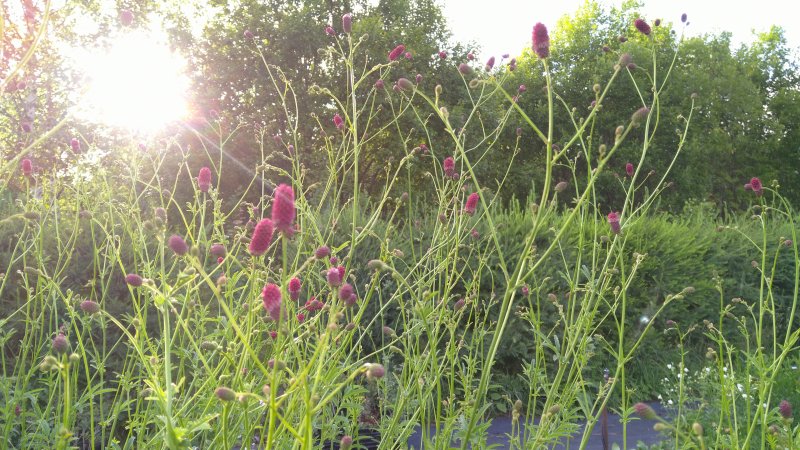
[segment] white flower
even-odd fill
[[[668,400],[667,404],[669,405],[673,405],[673,401],[671,400],[672,399]]]
[[[667,369],[672,370],[673,368],[672,364],[670,363],[666,365]]]

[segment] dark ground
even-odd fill
[[[661,436],[653,430],[654,420],[640,420],[636,418],[628,423],[627,432],[627,444],[628,449],[635,448],[638,441],[650,445],[655,444],[662,440]],[[495,445],[497,449],[509,449],[507,434],[511,433],[512,417],[497,417],[492,420],[488,432],[487,446]],[[615,442],[622,448],[622,426],[618,415],[609,413],[608,417],[609,441],[609,449]],[[593,429],[586,450],[603,450],[603,446],[599,422]],[[552,449],[579,449],[584,424],[581,424],[581,430],[576,434],[576,438]],[[421,430],[417,430],[408,441],[409,448],[422,450],[421,441]],[[665,417],[664,410],[659,403],[649,403],[660,416]],[[459,442],[454,442],[452,446],[459,446]],[[434,432],[433,426],[429,431]]]

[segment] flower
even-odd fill
[[[473,53],[472,52],[468,52],[467,57],[468,60],[470,61],[474,60],[475,57]]]
[[[27,177],[31,176],[33,172],[33,168],[31,160],[26,158],[26,159],[21,160],[20,166],[23,174],[23,176]]]
[[[302,285],[300,279],[294,276],[289,282],[288,287],[288,291],[292,300],[297,300],[299,297]]]
[[[120,12],[120,22],[121,22],[123,26],[129,26],[133,23],[134,16],[131,10],[125,9]]]
[[[353,444],[353,439],[350,435],[346,435],[341,438],[340,442],[339,447],[342,450],[350,450]]]
[[[758,177],[754,177],[749,180],[751,181],[744,186],[746,190],[751,190],[758,196],[762,195],[763,191],[763,186],[761,181]]]
[[[447,53],[443,50],[442,50],[438,52],[438,55],[440,59],[446,59],[447,57]]]
[[[479,199],[479,196],[477,192],[474,192],[469,195],[464,208],[464,213],[471,215],[475,213]]]
[[[333,122],[337,129],[341,130],[344,126],[344,122],[341,116],[337,113],[336,113],[333,118]]]
[[[339,289],[338,294],[339,299],[345,303],[345,305],[350,306],[354,304],[356,299],[356,295],[354,289],[352,285],[348,283],[344,283]]]
[[[637,415],[644,419],[649,420],[653,420],[657,418],[657,416],[653,408],[646,404],[641,402],[634,405],[634,409]]]
[[[259,221],[256,225],[253,231],[253,236],[248,246],[249,253],[253,256],[259,256],[264,254],[268,249],[273,237],[274,229],[272,221],[266,218]]]
[[[561,181],[555,185],[554,190],[559,193],[562,192],[568,188],[569,184],[567,181]]]
[[[485,67],[485,69],[487,72],[491,70],[493,67],[495,63],[495,57],[493,56],[487,60]]]
[[[411,52],[405,52],[405,56],[404,54],[405,59],[410,60],[413,58]]]
[[[70,141],[70,145],[74,153],[75,152],[80,152],[81,148],[81,144],[79,140],[76,138],[72,138]]]
[[[381,378],[385,376],[385,367],[380,364],[369,364],[367,370],[367,379]]]
[[[469,65],[465,63],[461,63],[458,67],[459,72],[463,75],[466,76],[470,75],[472,73],[472,69]]]
[[[634,126],[638,126],[648,118],[650,111],[649,107],[643,106],[633,113],[631,117],[631,121]]]
[[[681,16],[681,22],[686,23],[688,17],[686,13],[683,13]]]
[[[453,157],[449,156],[450,157],[445,158],[443,162],[443,167],[444,175],[449,178],[454,178],[455,172],[455,162]]]
[[[295,201],[294,194],[292,187],[286,184],[280,184],[275,188],[273,196],[274,196],[271,215],[273,226],[291,238],[294,231],[294,222],[296,215]]]
[[[53,351],[57,354],[61,354],[66,353],[69,349],[69,343],[64,334],[60,333],[52,340],[52,347]]]
[[[273,283],[267,283],[262,290],[262,296],[264,308],[272,320],[279,322],[281,310],[281,295],[280,288]]]
[[[188,245],[182,237],[178,235],[172,235],[168,240],[168,245],[171,250],[177,255],[182,256],[188,253],[189,249]]]
[[[32,126],[30,122],[22,122],[21,125],[22,130],[27,133],[31,132],[32,130]]]
[[[780,414],[783,418],[789,420],[792,416],[792,411],[791,404],[786,400],[782,400],[779,405],[778,409]]]
[[[220,243],[215,243],[210,246],[209,251],[210,254],[218,258],[224,258],[226,255],[226,249],[224,245]]]
[[[318,247],[315,251],[315,257],[318,259],[322,259],[330,255],[330,250],[328,246],[323,245],[323,246]]]
[[[337,267],[333,267],[328,269],[326,273],[326,279],[329,285],[333,287],[340,286],[342,278],[339,271]]]
[[[525,85],[523,84],[518,87],[518,93],[521,93],[519,94],[526,92],[527,89]]]
[[[516,58],[514,58],[509,61],[508,66],[509,71],[513,71],[516,69],[516,65],[517,63]]]
[[[231,389],[227,387],[222,386],[215,389],[215,396],[220,400],[226,402],[232,401],[236,400],[236,393]]]
[[[254,34],[249,30],[245,30],[243,33],[244,38],[247,39],[252,39],[254,38]]]
[[[412,90],[414,89],[414,85],[411,81],[406,78],[402,77],[398,79],[396,83],[397,87],[404,91]]]
[[[126,275],[125,280],[126,283],[131,286],[136,287],[142,286],[143,282],[143,279],[140,275],[131,273]]]
[[[421,74],[417,74],[415,77],[415,80],[417,84],[421,83],[423,80],[423,76]]]
[[[628,162],[625,167],[626,172],[627,176],[632,177],[634,173],[634,167],[632,163]]]
[[[532,37],[532,49],[541,59],[545,59],[549,57],[549,49],[550,45],[548,31],[545,25],[541,23],[537,23],[533,28]]]
[[[607,217],[607,220],[610,226],[613,233],[615,234],[619,234],[621,229],[620,224],[619,215],[615,212],[610,212]]]
[[[405,46],[402,44],[398,44],[393,50],[389,52],[388,57],[389,61],[394,61],[401,55],[402,55],[405,50]]]
[[[211,179],[212,175],[210,169],[207,167],[202,167],[199,171],[197,178],[198,186],[201,192],[207,193],[211,185]]]
[[[352,17],[351,13],[347,13],[342,16],[342,23],[343,31],[349,35],[352,31]]]
[[[374,85],[376,89],[383,89],[384,87],[384,82],[382,79],[378,79],[375,83],[375,85]]]
[[[649,36],[651,32],[651,28],[650,27],[646,22],[646,21],[640,18],[637,18],[634,22],[634,24],[637,30],[641,33],[645,35]]]
[[[84,300],[86,301],[81,302],[79,306],[82,311],[90,315],[98,313],[100,310],[100,305],[94,301],[88,300]]]

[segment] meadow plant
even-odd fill
[[[662,299],[642,328],[630,329],[627,292],[647,256],[628,247],[631,231],[653,208],[673,166],[659,168],[660,177],[644,186],[642,170],[659,126],[660,98],[678,57],[677,50],[667,73],[656,72],[656,48],[678,44],[655,36],[641,18],[633,25],[646,36],[653,61],[635,61],[625,52],[596,86],[591,110],[564,103],[551,76],[548,28],[537,23],[532,32],[533,65],[541,72],[548,113],[542,124],[516,100],[526,89],[508,83],[517,60],[497,69],[493,56],[483,66],[440,51],[438,60],[459,75],[468,107],[456,118],[441,85],[430,91],[404,77],[400,67],[412,54],[401,44],[388,51],[388,59],[357,64],[363,41],[356,14],[342,17],[342,34],[320,24],[331,44],[322,50],[330,69],[343,73],[346,97],[320,86],[292,86],[247,29],[242,42],[259,55],[284,112],[275,140],[266,129],[258,129],[261,160],[253,169],[247,189],[259,192],[256,204],[220,195],[211,182],[226,178],[226,143],[241,127],[224,134],[219,117],[215,135],[201,138],[209,163],[192,179],[187,150],[172,142],[166,148],[122,153],[121,177],[98,165],[84,164],[82,177],[45,176],[35,179],[28,148],[3,163],[4,190],[16,176],[20,211],[38,218],[25,221],[6,259],[0,294],[13,290],[20,302],[3,319],[3,441],[15,448],[224,448],[312,449],[337,441],[342,449],[368,445],[370,429],[380,434],[380,448],[403,448],[418,427],[424,449],[485,448],[493,403],[509,404],[514,422],[509,447],[541,449],[569,439],[582,449],[612,404],[624,421],[659,418],[626,381],[626,370],[664,310],[692,293],[689,287]],[[774,377],[799,337],[794,318],[798,282],[788,324],[778,323],[771,281],[777,268],[767,252],[793,251],[797,271],[797,236],[779,243],[750,241],[759,254],[760,298],[726,305],[721,294],[719,322],[706,325],[721,386],[716,423],[687,422],[680,410],[672,422],[658,421],[662,430],[675,430],[676,442],[703,442],[704,433],[716,432],[715,447],[743,447],[791,439],[791,406],[771,396]],[[500,240],[498,213],[508,171],[493,181],[479,178],[475,168],[491,160],[496,136],[516,132],[518,156],[521,135],[531,136],[543,145],[544,176],[533,181],[526,226],[516,235],[513,253]],[[522,399],[497,392],[493,369],[512,316],[527,325],[535,357],[521,364]],[[369,199],[364,193],[363,162],[380,134],[392,136],[408,150],[385,164],[385,185]],[[621,204],[600,205],[595,192],[597,181],[623,145],[639,145],[639,160],[626,165]],[[629,85],[631,120],[607,131],[596,129],[609,89],[617,84]],[[787,203],[755,178],[748,183],[758,203],[753,217],[766,227],[770,215],[792,217]],[[294,91],[307,88],[329,106],[330,116],[300,117]],[[157,171],[175,153],[184,157],[181,174],[167,186]],[[583,369],[599,355],[614,363],[604,381]],[[559,292],[543,266],[561,254],[558,270],[569,289]],[[311,142],[299,133],[300,120],[314,120],[322,138]],[[725,335],[732,322],[750,345],[743,350],[731,346]],[[681,152],[693,113],[694,97],[685,117],[672,164]],[[571,134],[556,133],[555,112],[567,113]],[[738,379],[750,394],[744,404],[731,399]],[[410,174],[422,165],[429,190],[420,189]],[[89,262],[80,280],[73,277],[78,256]],[[188,185],[196,194],[185,203],[176,193]],[[497,122],[484,118],[484,109],[501,109]],[[555,168],[567,168],[570,180],[555,180]],[[444,146],[431,139],[434,129],[449,138]],[[385,123],[376,120],[378,107],[392,115]],[[129,26],[135,17],[124,10],[119,19]],[[395,89],[384,89],[383,80],[396,80]],[[628,448],[625,426],[619,445]],[[600,335],[601,323],[614,332]],[[248,222],[236,222],[243,210]],[[32,195],[34,182],[43,194]],[[400,124],[415,123],[413,132]]]

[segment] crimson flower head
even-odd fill
[[[133,23],[134,16],[131,10],[125,9],[120,12],[120,22],[125,26],[129,26]]]
[[[76,138],[72,138],[70,141],[70,145],[73,151],[73,152],[77,153],[81,151],[81,146],[80,141]]]
[[[383,89],[384,87],[384,82],[382,79],[378,79],[375,83],[375,85],[374,85],[376,89]]]
[[[646,404],[641,402],[634,405],[634,409],[637,415],[639,415],[642,419],[649,420],[653,420],[657,418],[657,416],[653,408]]]
[[[338,294],[340,300],[347,306],[352,306],[356,303],[357,299],[354,289],[352,285],[348,283],[344,283],[340,288]]]
[[[255,226],[253,232],[253,236],[248,246],[249,253],[253,256],[259,256],[264,254],[268,249],[273,237],[274,229],[272,221],[266,218],[259,221]]]
[[[782,400],[779,405],[778,409],[780,414],[783,418],[789,420],[792,416],[792,411],[791,404],[786,400]]]
[[[625,167],[626,173],[629,177],[632,177],[634,173],[634,167],[632,163],[628,162]]]
[[[243,33],[244,38],[247,39],[252,39],[254,38],[254,34],[249,30],[245,30]]]
[[[330,255],[330,248],[324,245],[319,247],[315,250],[315,257],[318,259],[322,259]]]
[[[352,17],[351,13],[347,13],[342,16],[342,23],[343,31],[349,35],[352,31]]]
[[[402,44],[398,44],[393,50],[389,52],[388,57],[389,61],[394,61],[402,55],[405,51],[405,46]]]
[[[485,67],[485,69],[487,72],[492,70],[493,67],[495,63],[495,57],[493,56],[487,60]]]
[[[763,192],[763,186],[761,180],[756,177],[752,177],[750,182],[744,185],[745,190],[752,190],[757,196],[761,196]]]
[[[137,287],[142,286],[143,282],[143,278],[140,275],[132,273],[126,275],[125,280],[127,284],[133,287]]]
[[[209,251],[210,254],[218,258],[224,258],[226,255],[226,249],[224,245],[220,243],[215,243],[210,246]]]
[[[532,37],[532,49],[541,59],[545,59],[549,57],[549,50],[550,44],[548,31],[545,25],[541,23],[537,23],[533,28]]]
[[[438,52],[438,55],[440,59],[445,59],[447,58],[447,54],[444,50]]]
[[[610,212],[607,217],[607,220],[614,234],[619,234],[621,229],[619,215],[615,212]]]
[[[294,222],[296,215],[294,192],[291,186],[285,184],[281,184],[275,188],[271,216],[274,227],[288,236],[292,236],[294,229]]]
[[[405,58],[405,59],[409,60],[413,59],[413,56],[411,52],[406,52],[404,56]]]
[[[649,36],[651,32],[651,28],[646,22],[646,21],[640,18],[637,18],[634,22],[634,24],[637,30],[641,33],[645,35]]]
[[[443,168],[445,176],[449,178],[453,178],[455,174],[455,165],[454,158],[450,156],[443,161]]]
[[[335,36],[336,33],[333,27],[329,25],[327,27],[326,25],[325,31],[328,36]]]
[[[22,172],[24,177],[29,177],[32,175],[33,171],[32,161],[31,160],[26,158],[26,159],[21,160],[21,164],[20,162]]]
[[[292,300],[297,300],[299,297],[301,289],[301,282],[299,278],[293,277],[289,282],[288,287],[288,291]]]
[[[198,186],[201,192],[207,193],[211,185],[211,180],[212,176],[211,171],[208,167],[202,167],[199,171],[197,178]]]
[[[177,235],[172,235],[168,240],[168,246],[176,255],[181,256],[185,255],[189,250],[189,246],[181,236]]]
[[[328,269],[326,273],[326,280],[330,286],[335,287],[341,285],[342,278],[339,271],[337,267],[333,267]]]
[[[280,288],[276,285],[272,283],[268,283],[263,287],[262,296],[264,308],[272,320],[279,322],[281,310],[281,295]]]
[[[344,122],[341,116],[337,113],[336,113],[333,118],[334,125],[335,125],[337,129],[341,130],[344,126]]]
[[[472,216],[475,212],[478,204],[479,198],[479,194],[476,192],[472,192],[468,197],[464,209],[464,213]]]

